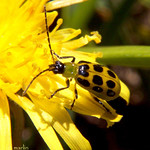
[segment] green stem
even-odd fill
[[[87,47],[79,49],[82,51],[91,52],[101,52],[103,53],[103,57],[101,58],[97,58],[96,62],[102,63],[108,65],[117,65],[122,66],[139,67],[150,67],[150,46],[115,46],[111,47]]]

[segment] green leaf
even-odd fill
[[[111,47],[87,47],[80,49],[81,51],[92,52],[101,52],[103,53],[103,57],[101,58],[97,58],[97,62],[108,65],[113,65],[126,66],[135,67],[139,67],[143,68],[150,67],[150,46],[113,46]]]

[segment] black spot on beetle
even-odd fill
[[[102,88],[98,86],[94,86],[92,89],[95,91],[99,93],[103,92],[103,89]]]
[[[116,78],[116,75],[110,70],[107,71],[110,76],[114,78]]]
[[[82,70],[78,72],[78,74],[84,76],[84,77],[88,77],[89,75],[89,73],[83,70]]]
[[[103,81],[101,77],[97,75],[94,75],[93,78],[93,83],[97,84],[98,85],[102,85],[103,83]]]
[[[89,65],[81,65],[80,64],[79,69],[84,70],[85,70],[89,69]]]
[[[115,96],[115,92],[112,90],[107,90],[107,96],[111,97]]]
[[[93,65],[95,71],[99,72],[103,72],[103,67],[102,66],[97,64],[98,65]]]
[[[115,82],[114,82],[110,80],[109,79],[106,83],[109,88],[114,88],[115,86]]]
[[[86,70],[90,69],[89,68],[89,66],[87,65],[83,65],[79,66],[79,69],[78,74],[84,76],[84,77],[88,77],[89,75],[89,74]]]
[[[89,87],[90,85],[90,84],[87,80],[79,78],[77,78],[77,81],[82,85],[86,87]]]

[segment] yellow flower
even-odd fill
[[[27,93],[29,97],[23,96],[18,92],[22,89],[25,89],[31,80],[40,72],[48,67],[48,65],[53,63],[48,45],[45,24],[45,19],[43,11],[44,5],[47,0],[13,0],[7,1],[1,0],[0,29],[0,69],[1,67],[0,77],[0,149],[12,149],[11,138],[10,110],[8,103],[8,97],[12,100],[27,112],[40,134],[50,149],[63,149],[56,134],[56,132],[61,136],[71,149],[79,149],[86,150],[91,149],[89,142],[83,137],[74,124],[65,107],[70,109],[74,96],[74,87],[75,81],[71,82],[70,88],[63,91],[58,92],[52,99],[48,99],[52,93],[61,87],[65,87],[65,79],[60,75],[55,75],[51,72],[46,72],[37,78],[32,84],[28,90]],[[76,57],[76,62],[83,60],[94,62],[96,57],[101,57],[102,53],[92,54],[74,51],[74,50],[87,44],[93,40],[98,44],[101,40],[101,36],[96,32],[92,32],[90,36],[86,35],[78,39],[72,40],[81,33],[81,30],[77,30],[69,28],[57,30],[62,23],[62,19],[58,19],[56,26],[50,34],[51,45],[53,50],[59,55],[63,56],[67,56],[71,55]],[[80,113],[93,116],[100,118],[101,117],[107,120],[109,126],[118,121],[123,117],[117,114],[113,108],[112,108],[103,100],[104,103],[111,112],[106,111],[106,109],[95,101],[87,91],[77,85],[78,93],[79,97],[76,101],[73,110]],[[50,10],[75,3],[85,1],[83,0],[74,0],[74,3],[70,0],[57,0],[47,3],[47,9]],[[47,13],[48,27],[52,24],[58,13],[54,11]],[[122,83],[121,96],[128,101],[129,99],[129,92],[127,87]]]

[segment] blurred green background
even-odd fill
[[[81,50],[93,52],[101,50],[105,54],[104,58],[96,60],[110,66],[118,75],[121,80],[128,86],[131,92],[130,104],[129,105],[124,112],[124,116],[122,120],[114,125],[114,126],[107,129],[105,120],[98,119],[77,114],[75,116],[75,123],[81,132],[91,143],[93,150],[150,150],[150,144],[149,140],[150,130],[150,68],[149,70],[150,62],[150,23],[150,0],[89,0],[89,1],[57,10],[64,21],[62,28],[66,28],[71,27],[76,29],[81,28],[83,36],[91,31],[98,30],[102,36],[102,41],[98,46],[93,43]],[[23,141],[30,149],[37,150],[43,150],[48,149],[44,142],[33,126],[29,118],[25,115],[26,122],[23,132]],[[116,55],[122,50],[124,52],[120,55]],[[63,149],[67,150],[68,149],[65,144]],[[136,46],[129,47],[134,44]],[[120,47],[113,47],[115,46],[122,46]]]

